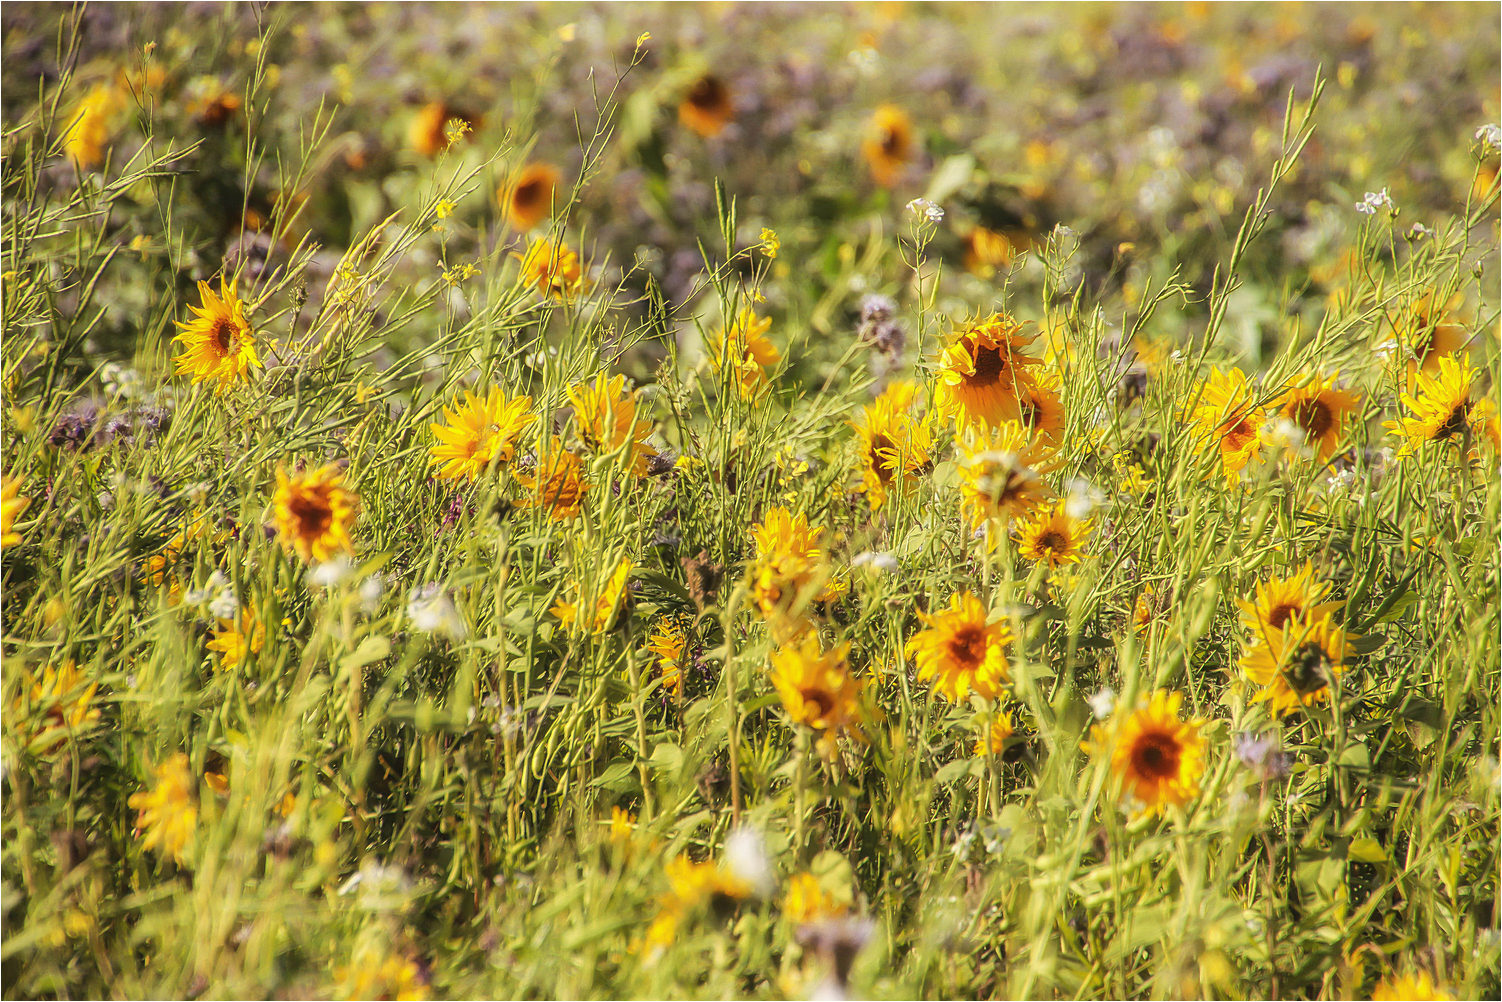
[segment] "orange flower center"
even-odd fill
[[[1178,774],[1181,754],[1179,743],[1172,735],[1161,732],[1151,732],[1142,735],[1133,746],[1131,753],[1131,765],[1134,773],[1150,781],[1161,782],[1172,778]]]
[[[984,662],[986,651],[986,639],[983,631],[975,626],[966,626],[957,631],[947,645],[952,660],[964,667],[972,669]]]
[[[327,498],[320,492],[302,491],[294,494],[288,504],[288,510],[296,521],[299,535],[305,538],[318,538],[327,531],[333,520],[333,513]]]
[[[1050,529],[1042,534],[1037,541],[1037,545],[1040,550],[1046,550],[1053,553],[1068,549],[1068,539],[1063,533],[1055,529]]]

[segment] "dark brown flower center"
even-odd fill
[[[1009,364],[1009,355],[1000,346],[984,346],[976,348],[973,365],[973,373],[967,381],[973,387],[985,388],[998,383]]]
[[[1037,540],[1037,548],[1055,553],[1068,549],[1068,539],[1063,533],[1055,529],[1051,529],[1044,532]]]
[[[1292,689],[1301,695],[1316,692],[1325,686],[1327,681],[1326,670],[1328,659],[1324,650],[1319,644],[1311,641],[1301,646],[1293,655],[1288,665],[1283,671],[1284,678]]]
[[[812,715],[812,720],[822,720],[828,717],[835,707],[835,702],[831,693],[821,689],[802,690],[802,696],[806,707],[814,708],[817,712]]]
[[[327,499],[319,493],[299,492],[292,497],[288,505],[289,510],[297,524],[299,535],[308,538],[315,538],[323,535],[332,523],[333,514]]]
[[[1272,608],[1267,617],[1267,623],[1274,631],[1281,631],[1292,616],[1302,611],[1298,603],[1279,603]]]
[[[232,353],[235,336],[237,332],[234,322],[225,316],[215,320],[212,335],[213,340],[221,355],[228,355]]]
[[[542,201],[546,186],[541,179],[531,179],[518,184],[513,195],[513,203],[521,209],[533,209]]]
[[[689,92],[687,99],[692,106],[701,111],[719,113],[725,112],[728,101],[728,93],[723,83],[716,76],[706,75],[695,82]]]
[[[883,154],[889,157],[899,157],[905,146],[905,138],[899,130],[888,127],[883,129],[880,145]]]
[[[1300,402],[1293,411],[1292,420],[1311,439],[1320,439],[1334,426],[1334,416],[1327,404],[1318,397]]]
[[[1251,421],[1246,416],[1239,416],[1224,425],[1223,442],[1235,451],[1239,451],[1256,437],[1257,432]]]
[[[870,465],[883,485],[889,485],[897,471],[897,463],[895,457],[895,444],[887,435],[877,435],[872,437],[869,453]]]
[[[1438,428],[1433,436],[1434,440],[1442,440],[1447,439],[1461,432],[1467,426],[1470,407],[1469,401],[1462,401],[1451,412],[1444,423]]]
[[[974,626],[966,626],[957,631],[949,641],[948,648],[951,659],[965,668],[975,668],[984,662],[986,651],[986,638],[983,630]]]
[[[1134,744],[1131,753],[1132,768],[1134,773],[1149,780],[1161,781],[1173,778],[1178,774],[1181,751],[1178,741],[1170,734],[1159,732],[1151,732],[1142,735]]]

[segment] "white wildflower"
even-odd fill
[[[1092,712],[1096,719],[1103,720],[1111,715],[1114,710],[1118,695],[1112,687],[1106,686],[1088,698]]]

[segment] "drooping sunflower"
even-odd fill
[[[753,397],[767,382],[767,373],[781,361],[780,352],[765,335],[771,328],[771,318],[758,317],[753,308],[747,307],[742,309],[731,324],[709,339],[708,352],[710,362],[717,374],[728,370],[744,395]]]
[[[634,395],[626,391],[624,375],[610,377],[600,372],[592,383],[583,383],[568,389],[567,395],[574,408],[574,422],[580,438],[588,449],[599,454],[610,455],[625,451],[631,473],[641,477],[647,472],[648,462],[657,452],[644,441],[651,429],[650,423],[636,421],[637,403]]]
[[[215,294],[205,280],[198,283],[202,306],[188,308],[196,315],[191,321],[176,323],[182,329],[173,339],[183,344],[184,351],[173,359],[178,375],[190,375],[194,384],[210,381],[216,382],[216,392],[222,393],[260,364],[256,349],[257,335],[245,318],[245,304],[238,298],[235,280],[227,283],[221,276],[219,295]]]
[[[848,670],[845,659],[850,645],[842,644],[828,651],[821,651],[819,638],[811,632],[795,645],[784,645],[770,656],[771,680],[793,725],[805,725],[817,732],[832,736],[840,731],[857,729],[861,685]]]
[[[1030,429],[1035,436],[1055,446],[1061,445],[1064,430],[1065,410],[1060,392],[1060,379],[1056,372],[1046,368],[1040,368],[1037,372],[1027,371],[1017,385],[1016,417],[1007,420],[1016,420]]]
[[[968,429],[959,449],[960,490],[963,508],[972,526],[978,527],[990,520],[1004,528],[1012,519],[1026,517],[1054,495],[1042,477],[1057,465],[1055,453],[1016,422],[1004,422],[994,429],[985,427]]]
[[[186,754],[176,752],[154,770],[156,782],[150,789],[135,793],[128,800],[128,806],[139,812],[135,827],[145,849],[158,851],[180,863],[184,861],[184,852],[192,841],[196,830],[198,811],[195,782]]]
[[[1437,374],[1417,373],[1415,393],[1402,393],[1401,400],[1409,412],[1395,421],[1384,422],[1384,428],[1404,440],[1398,454],[1400,458],[1413,454],[1427,443],[1451,440],[1468,431],[1475,431],[1478,415],[1474,413],[1471,392],[1475,371],[1457,356],[1447,355],[1439,360]]]
[[[218,619],[218,627],[206,648],[220,654],[220,667],[226,671],[239,665],[248,653],[259,653],[263,647],[265,636],[264,627],[252,609],[247,607],[241,610],[238,622],[234,619]]]
[[[77,737],[97,723],[102,713],[93,703],[99,682],[87,679],[71,658],[59,665],[47,665],[38,676],[28,671],[17,695],[10,704],[7,723],[14,728],[20,745],[35,754],[46,755],[58,749],[70,737]]]
[[[730,89],[720,78],[712,74],[704,74],[697,78],[689,88],[678,108],[679,119],[682,124],[702,137],[709,138],[717,136],[734,117],[734,108]]]
[[[345,475],[336,464],[327,465],[291,477],[280,467],[277,472],[278,486],[273,498],[276,529],[284,547],[306,562],[326,562],[337,554],[354,552],[349,530],[359,512],[359,499],[356,493],[344,486]]]
[[[1091,739],[1081,745],[1089,754],[1106,757],[1128,805],[1136,813],[1160,813],[1168,807],[1184,805],[1199,794],[1199,781],[1204,771],[1206,742],[1200,733],[1205,721],[1196,718],[1180,719],[1183,693],[1158,690],[1135,708],[1118,707],[1108,722],[1093,727]]]
[[[1026,367],[1039,365],[1039,359],[1026,351],[1037,334],[1022,334],[1022,325],[1006,313],[995,314],[959,325],[942,351],[937,364],[938,389],[941,405],[954,411],[959,422],[965,425],[996,425],[1007,419],[1016,420],[1021,416],[1019,405],[1019,384],[1026,382]]]
[[[655,659],[664,688],[672,693],[675,701],[681,702],[683,697],[683,671],[686,640],[682,624],[674,617],[669,616],[661,619],[644,647]]]
[[[1261,428],[1265,420],[1265,409],[1257,404],[1253,391],[1244,372],[1237,366],[1227,370],[1213,369],[1203,388],[1198,404],[1188,416],[1198,427],[1206,444],[1215,449],[1219,454],[1224,475],[1228,483],[1234,483],[1239,473],[1261,449]]]
[[[973,753],[974,757],[998,756],[1005,752],[1008,742],[1014,734],[1014,726],[1011,716],[1008,712],[997,710],[991,716],[974,746]]]
[[[31,504],[31,497],[19,495],[23,479],[0,474],[0,548],[14,546],[22,541],[22,535],[13,529],[15,522]]]
[[[989,612],[976,596],[968,592],[959,592],[952,596],[947,608],[932,614],[920,613],[919,617],[925,628],[908,640],[906,652],[918,662],[918,680],[931,680],[935,690],[953,702],[963,702],[971,691],[987,699],[996,699],[1010,679],[1007,650],[1013,639],[1010,628],[1003,622],[989,623]]]
[[[1335,384],[1335,377],[1306,373],[1295,380],[1295,384],[1283,394],[1277,404],[1279,414],[1300,430],[1306,444],[1322,462],[1328,460],[1341,444],[1344,426],[1358,405],[1358,397]]]
[[[1342,603],[1322,601],[1331,589],[1331,583],[1316,579],[1312,562],[1306,562],[1303,567],[1286,577],[1272,576],[1256,585],[1252,600],[1237,600],[1241,611],[1241,624],[1257,641],[1266,642],[1275,636],[1280,636],[1293,620],[1315,621],[1340,608]]]
[[[861,151],[875,181],[883,187],[892,187],[900,177],[902,172],[914,155],[914,140],[911,122],[905,111],[895,105],[885,104],[876,109],[867,127],[866,136],[861,143]]]
[[[553,436],[537,457],[535,468],[528,472],[517,472],[517,478],[530,493],[519,502],[522,508],[544,508],[552,519],[561,521],[578,516],[589,486],[584,474],[583,464],[577,455],[567,450],[558,436]]]
[[[1390,975],[1382,980],[1373,991],[1372,1002],[1454,1002],[1455,997],[1431,976],[1427,971],[1415,970]]]
[[[1059,500],[1019,522],[1014,531],[1019,553],[1028,560],[1047,564],[1051,567],[1080,562],[1093,527],[1093,520],[1075,518],[1069,513],[1067,500]]]
[[[1292,619],[1281,633],[1244,645],[1239,664],[1244,674],[1261,688],[1253,700],[1269,702],[1274,713],[1282,716],[1302,707],[1329,700],[1331,682],[1343,673],[1349,653],[1349,644],[1358,638],[1335,625],[1331,616],[1327,614],[1317,619]]]
[[[763,618],[782,629],[777,630],[780,639],[792,639],[806,628],[805,609],[809,603],[831,601],[842,592],[841,585],[833,577],[818,531],[810,525],[802,513],[793,514],[785,508],[777,507],[768,510],[751,532],[756,553],[751,568],[753,597]]]
[[[482,121],[481,116],[462,110],[442,101],[433,101],[423,106],[412,119],[409,129],[409,143],[415,151],[424,156],[433,157],[449,148],[451,141],[449,123],[456,121],[461,124],[461,132],[468,132],[478,128]]]
[[[536,162],[524,166],[499,189],[498,197],[507,224],[517,231],[524,232],[531,230],[552,213],[555,193],[562,181],[561,173],[549,163]]]
[[[922,476],[931,469],[932,430],[928,420],[914,415],[917,386],[909,381],[893,381],[871,405],[863,407],[859,416],[852,424],[858,436],[857,446],[860,461],[861,483],[858,489],[865,494],[873,511],[879,510],[885,503],[889,489],[907,492],[914,488]]]
[[[520,275],[522,284],[532,288],[544,296],[565,302],[573,299],[583,287],[583,276],[579,256],[563,242],[539,236],[532,240],[525,254],[512,253],[520,262]]]
[[[1458,293],[1443,303],[1438,302],[1438,291],[1430,288],[1425,293],[1388,317],[1401,345],[1409,376],[1415,375],[1420,371],[1432,373],[1438,369],[1442,358],[1461,351],[1467,342],[1466,327],[1451,318],[1463,300],[1463,295]]]
[[[498,387],[491,387],[483,400],[473,392],[465,391],[462,406],[444,409],[445,424],[431,423],[430,428],[438,442],[429,449],[429,464],[439,466],[438,475],[443,478],[476,480],[492,463],[507,464],[514,458],[516,446],[523,433],[539,419],[532,409],[532,397],[524,395],[509,397]]]
[[[590,597],[577,590],[574,600],[557,599],[551,611],[567,628],[582,629],[595,634],[602,634],[612,626],[624,603],[630,575],[634,565],[630,560],[621,559],[616,565],[609,578],[603,582],[596,582],[597,593],[590,602]]]

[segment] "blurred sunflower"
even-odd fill
[[[1227,484],[1234,483],[1239,473],[1261,449],[1261,428],[1265,420],[1265,410],[1256,404],[1252,389],[1241,368],[1233,367],[1227,370],[1214,369],[1204,385],[1198,404],[1188,416],[1198,427],[1205,441],[1218,450]]]
[[[508,225],[519,232],[529,231],[550,215],[554,208],[554,196],[562,180],[560,172],[550,164],[537,162],[526,165],[508,180],[499,190],[498,198]]]
[[[683,697],[683,670],[686,639],[682,625],[675,617],[669,616],[660,619],[655,629],[649,636],[645,647],[646,651],[654,657],[664,688],[673,694],[675,702],[681,702]]]
[[[1341,443],[1344,426],[1359,403],[1356,396],[1336,385],[1334,376],[1320,376],[1311,372],[1301,375],[1294,386],[1286,391],[1276,405],[1281,416],[1299,429],[1304,441],[1321,461],[1329,460]]]
[[[1455,996],[1448,991],[1427,972],[1419,970],[1395,974],[1383,979],[1373,991],[1372,998],[1373,1002],[1437,1002],[1454,1002]]]
[[[564,448],[561,440],[553,436],[546,448],[540,452],[534,471],[517,473],[517,479],[531,492],[531,496],[519,502],[523,508],[544,508],[553,520],[571,519],[580,513],[588,488],[580,458]]]
[[[175,753],[155,769],[155,786],[130,796],[127,805],[139,812],[135,827],[145,849],[154,849],[180,863],[184,862],[184,852],[194,837],[198,815],[195,781],[185,754]]]
[[[856,731],[862,685],[849,672],[845,661],[850,645],[842,644],[828,651],[821,651],[818,637],[810,633],[795,645],[784,645],[771,654],[771,680],[793,724],[806,726],[821,734],[821,748],[842,730]]]
[[[73,117],[64,130],[66,137],[64,148],[65,153],[80,173],[102,164],[109,147],[113,129],[111,122],[125,106],[124,97],[116,87],[101,83],[92,87],[73,109]]]
[[[964,266],[971,274],[984,278],[990,278],[998,268],[1009,268],[1018,249],[1006,235],[980,226],[973,226],[965,236]]]
[[[1044,369],[1037,373],[1026,372],[1017,385],[1017,419],[1031,430],[1033,434],[1055,445],[1060,444],[1063,436],[1065,417],[1065,409],[1059,391],[1060,379],[1057,373]]]
[[[906,642],[906,653],[917,661],[919,681],[931,680],[935,690],[955,703],[963,702],[971,691],[987,699],[996,699],[1010,679],[1007,649],[1014,637],[1006,623],[988,623],[989,613],[976,596],[968,592],[960,592],[953,595],[947,608],[937,613],[918,613],[925,627]]]
[[[376,949],[365,949],[358,952],[350,964],[337,967],[334,972],[339,988],[338,997],[350,1000],[394,1000],[398,1002],[423,1002],[430,997],[425,972],[416,961],[397,953],[389,953]]]
[[[1445,441],[1472,431],[1486,432],[1486,423],[1495,412],[1489,401],[1480,401],[1480,406],[1473,405],[1471,398],[1472,385],[1476,372],[1456,355],[1446,355],[1439,359],[1437,374],[1417,373],[1415,393],[1402,393],[1401,400],[1409,413],[1394,421],[1384,422],[1384,428],[1404,440],[1398,454],[1399,458],[1413,454],[1426,443]]]
[[[1021,416],[1018,385],[1027,382],[1027,367],[1040,364],[1037,357],[1026,352],[1037,334],[1023,335],[1022,324],[1007,314],[999,312],[958,325],[943,349],[937,363],[938,391],[941,405],[953,411],[961,424],[994,426],[1007,419],[1016,420]]]
[[[482,116],[471,114],[439,100],[424,105],[412,119],[408,133],[409,143],[414,150],[424,156],[433,157],[449,148],[454,132],[462,135],[479,127],[482,123]],[[449,125],[452,121],[460,123],[460,128],[451,130]]]
[[[21,534],[13,529],[15,522],[30,506],[32,499],[19,493],[22,485],[22,479],[0,474],[0,548],[18,545],[22,540]]]
[[[893,187],[914,154],[914,142],[911,123],[905,111],[895,105],[885,104],[876,109],[867,127],[866,136],[861,143],[861,152],[877,184],[883,187]]]
[[[260,365],[255,346],[256,334],[245,318],[245,304],[237,296],[236,281],[226,282],[221,278],[219,295],[215,295],[206,281],[197,282],[202,306],[188,308],[196,315],[189,323],[177,322],[181,330],[173,339],[183,344],[184,352],[173,359],[178,375],[191,375],[194,384],[211,380],[216,382],[216,392],[223,393],[235,382],[247,375],[250,369]]]
[[[752,308],[746,306],[729,326],[709,338],[708,351],[710,363],[717,374],[729,370],[743,394],[752,396],[767,383],[767,372],[781,362],[780,352],[765,335],[771,329],[771,318],[758,317]]]
[[[990,519],[1004,526],[1013,519],[1027,516],[1054,494],[1041,477],[1057,465],[1055,454],[1016,422],[1004,422],[993,429],[982,426],[968,430],[959,448],[959,466],[962,506],[972,526],[978,527]]]
[[[46,755],[60,747],[70,737],[76,737],[97,723],[101,715],[100,709],[93,703],[98,687],[97,681],[89,681],[79,670],[74,660],[68,659],[57,665],[46,665],[39,677],[27,671],[6,716],[6,723],[14,728],[20,745],[31,753]]]
[[[570,301],[583,287],[583,276],[578,255],[563,242],[541,237],[532,240],[525,254],[512,253],[520,262],[520,275],[522,283],[543,295],[561,301]]]
[[[973,748],[974,757],[999,756],[1004,752],[1014,732],[1013,722],[1010,714],[1004,711],[998,710],[993,713]]]
[[[734,117],[734,110],[730,90],[720,78],[712,74],[706,74],[697,78],[689,88],[678,108],[679,119],[682,124],[702,137],[710,138],[719,134]]]
[[[625,375],[609,376],[602,372],[597,375],[592,383],[582,383],[567,390],[568,397],[574,408],[574,421],[580,437],[588,449],[598,454],[612,455],[624,450],[629,460],[630,471],[638,477],[647,473],[648,462],[657,452],[644,441],[651,429],[650,423],[636,421],[637,407],[635,396],[625,389]]]
[[[216,77],[201,77],[190,83],[187,89],[192,96],[187,102],[185,109],[199,127],[209,129],[221,128],[241,112],[242,101],[239,95],[226,89]]]
[[[1130,807],[1137,813],[1160,813],[1168,806],[1181,806],[1199,794],[1199,780],[1204,771],[1206,743],[1200,732],[1205,722],[1199,719],[1180,719],[1183,693],[1158,690],[1134,709],[1118,708],[1106,724],[1093,726],[1091,738],[1081,745],[1090,754],[1107,757]]]
[[[848,907],[823,889],[817,877],[805,870],[792,875],[789,879],[782,903],[782,916],[796,925],[804,925],[826,919],[839,917],[848,911]]]
[[[750,897],[753,890],[751,886],[711,861],[695,862],[684,856],[676,856],[663,868],[669,884],[669,891],[658,900],[663,910],[681,916],[690,910],[708,903],[717,913],[728,913],[741,901]]]
[[[430,428],[438,442],[429,449],[429,464],[439,466],[438,475],[443,478],[476,480],[492,463],[507,464],[514,458],[516,446],[522,434],[539,419],[532,409],[532,397],[523,395],[508,398],[500,388],[492,387],[482,401],[474,392],[465,391],[461,407],[444,409],[445,424],[431,423]]]
[[[1147,585],[1137,597],[1134,603],[1131,619],[1132,632],[1139,635],[1147,632],[1155,622],[1160,621],[1166,613],[1167,600],[1165,596],[1159,595],[1151,585]]]
[[[278,486],[273,498],[276,529],[284,547],[290,552],[294,552],[305,562],[326,562],[336,554],[354,552],[348,530],[359,514],[359,496],[344,486],[344,474],[336,464],[327,464],[317,469],[290,477],[282,468],[277,470]]]
[[[910,381],[900,380],[892,382],[873,403],[862,408],[860,415],[852,424],[857,433],[861,480],[858,490],[864,493],[873,511],[880,510],[886,501],[888,489],[893,488],[905,493],[916,487],[918,480],[932,468],[932,432],[928,420],[913,416],[917,386]]]
[[[576,600],[572,601],[558,599],[550,611],[568,628],[583,629],[595,634],[602,634],[611,627],[623,605],[631,572],[635,565],[629,560],[622,559],[617,563],[609,578],[599,588],[599,592],[590,603],[585,596],[576,594]]]
[[[1293,620],[1314,621],[1342,607],[1340,602],[1321,602],[1331,589],[1331,583],[1315,579],[1312,562],[1307,562],[1289,577],[1272,576],[1256,585],[1252,600],[1237,600],[1241,611],[1241,625],[1257,640],[1264,642],[1281,635]]]
[[[1302,707],[1329,700],[1330,684],[1344,672],[1350,642],[1359,638],[1334,625],[1330,614],[1315,619],[1291,619],[1284,631],[1268,635],[1265,642],[1255,642],[1244,647],[1239,664],[1246,677],[1262,688],[1253,700],[1269,702],[1275,715],[1282,716]]]
[[[1070,514],[1068,501],[1059,500],[1019,522],[1014,531],[1019,553],[1028,560],[1047,564],[1051,567],[1080,562],[1093,525],[1092,520],[1076,518]]]
[[[1444,304],[1438,303],[1438,290],[1430,289],[1403,308],[1391,314],[1389,318],[1399,342],[1406,350],[1407,369],[1410,377],[1420,371],[1432,373],[1440,366],[1442,358],[1460,351],[1466,344],[1466,326],[1451,319],[1465,297],[1460,293],[1453,294]]]
[[[834,578],[819,539],[820,533],[812,527],[802,513],[795,514],[779,506],[768,510],[751,531],[756,554],[751,567],[753,597],[764,619],[778,626],[779,639],[790,639],[803,631],[807,624],[803,617],[806,603],[833,601],[844,589]]]
[[[207,644],[207,649],[220,653],[220,668],[227,670],[238,666],[248,653],[259,653],[264,645],[265,630],[255,613],[248,607],[241,610],[238,622],[234,619],[220,619],[213,637]]]

